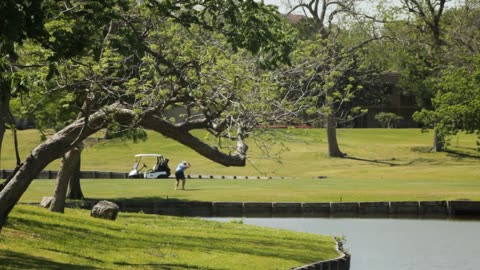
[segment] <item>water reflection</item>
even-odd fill
[[[276,228],[280,228],[303,232],[346,237],[345,247],[352,255],[351,270],[442,270],[446,269],[476,270],[480,269],[480,242],[480,220],[459,220],[393,219],[347,218],[244,218],[244,223]],[[232,218],[210,218],[219,221],[228,221]]]

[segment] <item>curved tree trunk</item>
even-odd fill
[[[161,115],[152,113],[146,115],[139,121],[138,125],[157,132],[165,136],[175,140],[197,152],[199,154],[215,162],[225,166],[245,166],[246,162],[246,151],[248,150],[248,146],[244,143],[239,143],[237,140],[237,149],[231,154],[226,154],[218,150],[217,147],[213,147],[194,136],[189,132],[191,128],[189,125],[174,125],[164,120]]]
[[[79,150],[76,146],[70,150],[70,151],[66,153],[62,159],[61,166],[56,179],[56,187],[54,193],[53,199],[50,206],[49,210],[53,212],[57,212],[64,213],[65,202],[67,190],[68,185],[79,158],[79,153],[78,155]]]
[[[347,155],[340,151],[340,149],[338,145],[336,133],[336,126],[337,124],[335,119],[334,116],[328,116],[327,123],[327,131],[328,149],[328,153],[329,157],[344,157]]]
[[[57,133],[45,142],[36,147],[20,166],[18,170],[0,193],[0,229],[3,227],[10,212],[36,176],[52,161],[63,156],[68,151],[72,148],[72,144],[78,140],[82,140],[101,129],[105,124],[105,113],[98,113],[96,119],[92,119],[89,125],[84,125],[83,120],[76,121]]]
[[[84,146],[82,141],[82,143],[78,145],[78,150],[71,154],[73,154],[78,155],[75,160],[74,168],[71,175],[69,182],[67,196],[68,199],[79,200],[85,199],[81,188],[80,181],[81,159],[81,155]]]
[[[43,143],[36,147],[21,165],[10,181],[0,193],[0,231],[5,223],[8,215],[35,177],[50,163],[54,160],[61,157],[67,152],[71,150],[74,145],[108,125],[108,121],[115,121],[121,124],[126,125],[136,122],[136,124],[158,132],[177,141],[194,150],[200,154],[220,164],[227,166],[244,166],[246,161],[246,145],[238,144],[242,147],[235,153],[230,155],[219,151],[218,149],[209,145],[190,134],[188,126],[175,126],[162,119],[162,115],[152,111],[152,112],[144,114],[140,121],[138,121],[138,115],[131,110],[124,108],[116,104],[91,115],[87,125],[84,118],[77,120],[60,131]]]

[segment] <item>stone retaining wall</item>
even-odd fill
[[[121,172],[99,171],[81,171],[80,176],[80,178],[95,179],[124,179],[128,178],[128,173]],[[36,179],[56,179],[58,172],[59,171],[46,170],[41,172],[37,175]],[[6,179],[12,174],[13,170],[0,170],[0,179]]]
[[[298,267],[293,268],[289,270],[350,270],[350,262],[351,258],[350,254],[345,253],[343,249],[343,243],[335,238],[336,244],[336,248],[340,255],[339,257],[334,259],[316,262]]]
[[[138,201],[126,200],[124,201],[113,201],[120,206],[121,211],[128,212],[142,212],[150,214],[172,215],[179,216],[203,216],[208,217],[212,216],[223,217],[426,217],[443,218],[468,215],[473,216],[480,216],[480,201],[426,201],[414,202],[410,201],[404,202],[347,202],[341,203],[335,202],[330,203],[326,202],[312,203],[264,202],[213,202],[191,201]],[[93,208],[94,202],[82,202],[84,208]]]
[[[254,180],[287,179],[291,179],[291,177],[283,177],[261,176],[242,176],[220,175],[191,174],[185,175],[189,179],[216,179],[239,180]],[[80,171],[80,178],[93,179],[128,179],[128,172],[96,171]],[[46,170],[39,173],[36,179],[55,179],[59,171]],[[12,174],[13,170],[0,170],[0,179],[6,179]],[[170,179],[174,179],[174,177],[170,175]],[[155,178],[150,180],[156,180]],[[166,178],[162,178],[163,180]]]

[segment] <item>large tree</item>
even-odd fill
[[[55,159],[60,158],[90,135],[111,125],[118,125],[125,128],[141,127],[153,130],[178,141],[215,162],[228,166],[244,166],[248,147],[244,141],[259,119],[252,112],[251,101],[253,97],[259,101],[258,111],[266,114],[268,102],[262,102],[261,97],[268,98],[268,84],[249,74],[253,71],[260,72],[252,62],[243,60],[251,53],[260,53],[263,57],[256,62],[265,68],[287,59],[290,41],[285,37],[280,18],[274,8],[252,1],[158,1],[131,1],[129,10],[112,8],[108,39],[101,39],[103,43],[89,53],[58,59],[51,68],[58,75],[53,78],[55,87],[46,88],[46,95],[59,90],[74,96],[72,103],[80,96],[87,104],[80,119],[75,120],[32,151],[0,194],[0,227],[4,224],[8,214],[34,178],[45,166]],[[211,145],[192,135],[194,129],[208,130],[215,138],[229,140],[228,150],[220,148],[223,144]],[[167,118],[164,112],[179,107],[185,111],[184,118]],[[92,12],[85,13],[95,17],[96,1],[89,2],[81,1],[76,3],[84,9],[88,3]],[[83,20],[69,20],[52,27],[82,26]],[[65,12],[69,12],[71,0],[64,3]],[[220,42],[216,35],[225,36],[225,42]],[[97,61],[93,58],[100,53],[102,57]],[[56,38],[65,38],[60,34]]]
[[[371,41],[378,39],[370,30],[370,18],[356,11],[356,5],[361,1],[351,0],[334,1],[324,0],[295,1],[291,0],[291,13],[296,12],[304,14],[303,19],[296,24],[299,29],[299,41],[296,45],[291,68],[286,71],[284,87],[297,89],[298,94],[291,91],[293,98],[300,98],[304,101],[296,103],[306,107],[305,112],[310,115],[316,115],[326,128],[328,143],[328,156],[333,157],[343,157],[347,155],[341,151],[337,140],[336,130],[339,121],[344,122],[361,113],[363,109],[351,104],[357,92],[361,90],[360,76],[365,76],[366,69],[360,70],[363,54],[360,50]]]
[[[434,128],[437,134],[445,138],[455,134],[460,131],[471,133],[478,133],[480,130],[479,122],[480,112],[480,92],[479,85],[480,72],[479,68],[480,64],[480,24],[478,23],[480,12],[480,1],[466,1],[464,4],[448,11],[445,15],[445,22],[446,36],[445,40],[448,50],[445,50],[444,56],[449,65],[440,71],[440,78],[434,86],[436,91],[435,95],[432,99],[432,107],[429,109],[423,109],[415,114],[415,118],[429,128]]]
[[[435,94],[436,89],[435,85],[440,76],[440,71],[445,67],[444,54],[446,48],[445,35],[444,16],[447,4],[451,0],[401,0],[399,6],[395,7],[396,13],[398,15],[396,23],[391,23],[393,35],[397,37],[398,43],[404,45],[404,49],[407,53],[402,55],[403,59],[401,69],[403,82],[406,87],[405,89],[417,97],[417,103],[421,108],[432,109],[432,104],[431,100]],[[442,151],[446,139],[439,134],[434,130],[434,135],[432,151]],[[400,28],[407,31],[398,31]],[[403,29],[398,26],[403,24]]]
[[[102,43],[104,35],[108,34],[108,26],[114,16],[113,9],[126,10],[127,1],[70,1],[66,2],[56,1],[43,1],[43,9],[36,12],[43,12],[43,22],[37,22],[42,29],[46,38],[39,43],[34,40],[27,40],[17,46],[18,59],[15,65],[18,75],[14,80],[18,85],[16,93],[17,108],[16,112],[18,117],[24,117],[35,121],[36,125],[40,130],[49,129],[59,130],[74,119],[74,115],[81,116],[89,110],[82,105],[88,105],[84,91],[58,84],[56,77],[69,76],[64,70],[58,67],[67,60],[79,59],[89,55],[92,61],[98,61],[102,53]],[[75,195],[75,200],[83,197],[79,183],[80,158],[81,150],[71,154],[79,157],[71,160],[77,163],[66,166],[61,166],[59,175],[72,182],[69,186],[70,196]],[[55,200],[55,203],[63,201]]]

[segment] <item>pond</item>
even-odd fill
[[[357,218],[243,218],[243,223],[325,235],[342,236],[346,237],[345,249],[351,253],[351,270],[448,270],[452,269],[471,270],[480,270],[480,220],[437,219]],[[211,220],[228,221],[233,218],[208,218]]]

